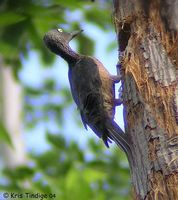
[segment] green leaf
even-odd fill
[[[11,25],[17,23],[26,19],[26,16],[18,14],[8,11],[6,12],[1,12],[0,15],[0,20],[1,18],[0,23],[0,27]]]
[[[34,170],[33,169],[28,167],[29,166],[21,165],[23,166],[19,166],[14,170],[15,169],[10,169],[6,168],[4,171],[4,172],[8,177],[12,177],[10,178],[17,180],[15,181],[20,180],[27,178],[32,177],[34,173]]]
[[[6,143],[12,147],[13,147],[13,145],[9,134],[4,126],[2,122],[0,122],[0,140]]]
[[[18,53],[18,49],[13,45],[9,42],[4,42],[2,39],[0,42],[0,47],[1,55],[6,58],[10,59],[15,58]]]
[[[94,43],[93,39],[91,39],[83,34],[81,34],[78,40],[79,44],[79,51],[81,54],[88,55],[93,55],[94,51],[95,44]]]
[[[61,149],[65,148],[66,143],[64,139],[64,138],[59,135],[57,135],[51,134],[47,132],[46,134],[46,138],[48,142],[52,144],[53,146],[58,148]]]
[[[111,30],[113,27],[110,25],[112,24],[107,22],[111,21],[110,14],[108,10],[109,9],[99,9],[96,7],[94,7],[91,9],[86,10],[85,14],[86,20],[87,20],[93,23],[94,24],[95,24],[99,27],[105,31]]]
[[[110,45],[108,45],[106,50],[107,50],[108,53],[112,52],[114,49],[117,49],[117,42],[115,41],[112,42],[108,44]]]
[[[83,0],[67,0],[63,1],[59,0],[55,0],[55,2],[63,7],[72,9],[76,9],[76,7],[79,8],[81,8],[84,3],[83,4]]]
[[[75,199],[80,200],[88,200],[92,199],[91,196],[91,190],[88,183],[84,180],[83,175],[81,170],[80,172],[75,169],[71,169],[68,174],[66,178],[66,187],[67,191],[66,191],[68,199],[68,200],[72,199],[71,200]]]
[[[107,174],[103,172],[98,170],[93,170],[92,168],[88,168],[86,169],[85,169],[83,173],[84,173],[85,180],[89,183],[94,182],[100,180],[102,180],[106,178]]]

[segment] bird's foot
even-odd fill
[[[112,79],[114,83],[119,83],[121,79],[121,75],[111,75],[111,79]]]
[[[118,90],[119,95],[118,98],[117,98],[114,100],[115,106],[118,106],[122,104],[123,102],[123,97],[122,88],[122,84]]]
[[[123,99],[121,98],[117,98],[119,99],[115,99],[114,102],[115,106],[118,106],[122,104],[123,103]]]

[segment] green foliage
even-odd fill
[[[61,23],[61,25],[68,24],[68,26],[72,28],[75,27],[82,29],[81,24],[85,21],[95,24],[104,30],[111,30],[111,19],[110,14],[107,9],[111,2],[103,1],[101,5],[89,1],[77,0],[51,0],[53,1],[45,0],[36,1],[30,0],[25,0],[25,4],[23,0],[8,0],[0,2],[0,44],[1,54],[6,62],[14,67],[15,74],[17,74],[20,68],[21,60],[21,56],[27,56],[29,49],[35,49],[39,51],[43,60],[45,64],[51,64],[54,60],[54,56],[48,53],[46,47],[44,46],[42,38],[47,31],[53,28],[57,28]],[[93,52],[94,42],[90,38],[86,36],[76,38],[79,40],[80,48],[84,54],[92,54]],[[76,10],[82,12],[82,16],[80,20],[76,20],[70,17],[69,13]],[[84,45],[83,49],[82,45],[84,38],[88,45]],[[69,32],[72,29],[68,29]]]
[[[94,51],[94,44],[92,39],[88,37],[86,37],[83,33],[80,37],[78,51],[85,55],[90,55],[92,51],[93,53]],[[85,45],[85,46],[83,45],[84,43]],[[87,45],[87,49],[86,47]]]
[[[31,154],[31,160],[34,164],[31,166],[20,166],[15,169],[5,169],[4,173],[6,177],[7,183],[3,185],[0,185],[0,189],[4,191],[24,193],[26,192],[47,194],[51,193],[56,195],[56,199],[62,199],[71,200],[75,199],[82,200],[99,199],[104,200],[111,199],[130,199],[129,192],[125,189],[128,184],[129,186],[128,167],[122,167],[122,163],[127,163],[122,153],[117,150],[109,151],[102,145],[96,143],[92,140],[89,142],[87,152],[83,151],[73,142],[67,143],[64,138],[60,136],[60,134],[55,135],[53,134],[47,133],[47,140],[51,146],[50,150],[39,155]],[[27,187],[25,183],[29,183]]]
[[[26,17],[22,15],[10,12],[3,12],[1,13],[0,14],[1,21],[0,22],[0,27],[8,26],[22,21],[26,19]]]
[[[84,200],[91,199],[95,200],[116,199],[129,199],[129,179],[128,166],[122,166],[126,163],[126,159],[120,151],[113,149],[106,150],[104,146],[91,140],[86,145],[86,149],[82,150],[75,142],[68,142],[62,137],[60,133],[56,135],[46,132],[46,138],[51,148],[47,151],[37,155],[32,153],[29,156],[31,161],[25,166],[20,166],[14,169],[10,169],[6,168],[3,172],[2,177],[4,181],[0,181],[0,190],[3,191],[25,193],[25,192],[34,193],[55,194],[57,199],[74,200],[72,199]],[[32,0],[0,0],[0,53],[6,63],[13,67],[14,74],[18,77],[18,73],[21,68],[21,62],[24,57],[27,58],[29,52],[31,49],[38,51],[43,63],[47,65],[52,64],[54,60],[54,56],[48,52],[43,43],[43,37],[46,32],[52,28],[63,27],[68,31],[76,29],[82,29],[82,25],[88,23],[94,24],[106,32],[112,30],[111,10],[111,0],[103,0],[101,4],[95,3],[85,0],[40,0],[36,1]],[[51,119],[60,128],[64,123],[66,110],[70,109],[71,115],[76,115],[71,105],[72,99],[68,88],[60,86],[53,80],[48,78],[38,87],[24,86],[24,121],[25,127],[29,129],[33,128],[42,121],[48,123]],[[94,51],[94,43],[93,39],[84,33],[77,40],[79,51],[84,54],[92,55]],[[11,144],[10,137],[2,124],[0,124],[0,139],[4,142]],[[82,13],[80,18],[73,19],[70,14],[76,11]],[[113,43],[108,48],[110,51],[114,45]],[[75,124],[79,124],[77,120]]]
[[[68,88],[59,87],[53,80],[49,79],[44,81],[40,88],[36,88],[36,89],[28,87],[25,87],[24,91],[25,99],[25,103],[24,108],[26,112],[24,116],[26,126],[30,128],[34,128],[40,121],[51,121],[55,122],[57,126],[61,126],[63,124],[65,117],[64,117],[66,110],[70,108],[72,101],[71,94]]]
[[[12,147],[13,147],[13,145],[11,139],[11,138],[8,132],[4,126],[2,122],[0,122],[0,141],[6,143]]]

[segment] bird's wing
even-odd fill
[[[71,87],[73,97],[80,111],[82,120],[85,127],[86,127],[87,123],[92,129],[97,129],[93,127],[95,127],[95,123],[99,117],[103,116],[102,112],[103,110],[102,106],[103,102],[101,89],[101,85],[102,85],[99,73],[98,67],[94,60],[95,59],[93,59],[89,57],[84,57],[78,62],[76,64],[71,70],[69,74],[69,76]],[[102,136],[98,133],[94,132],[100,137]]]

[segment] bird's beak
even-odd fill
[[[78,30],[80,31],[74,31],[70,33],[71,35],[71,39],[69,40],[71,40],[82,32],[84,31],[82,30]]]

